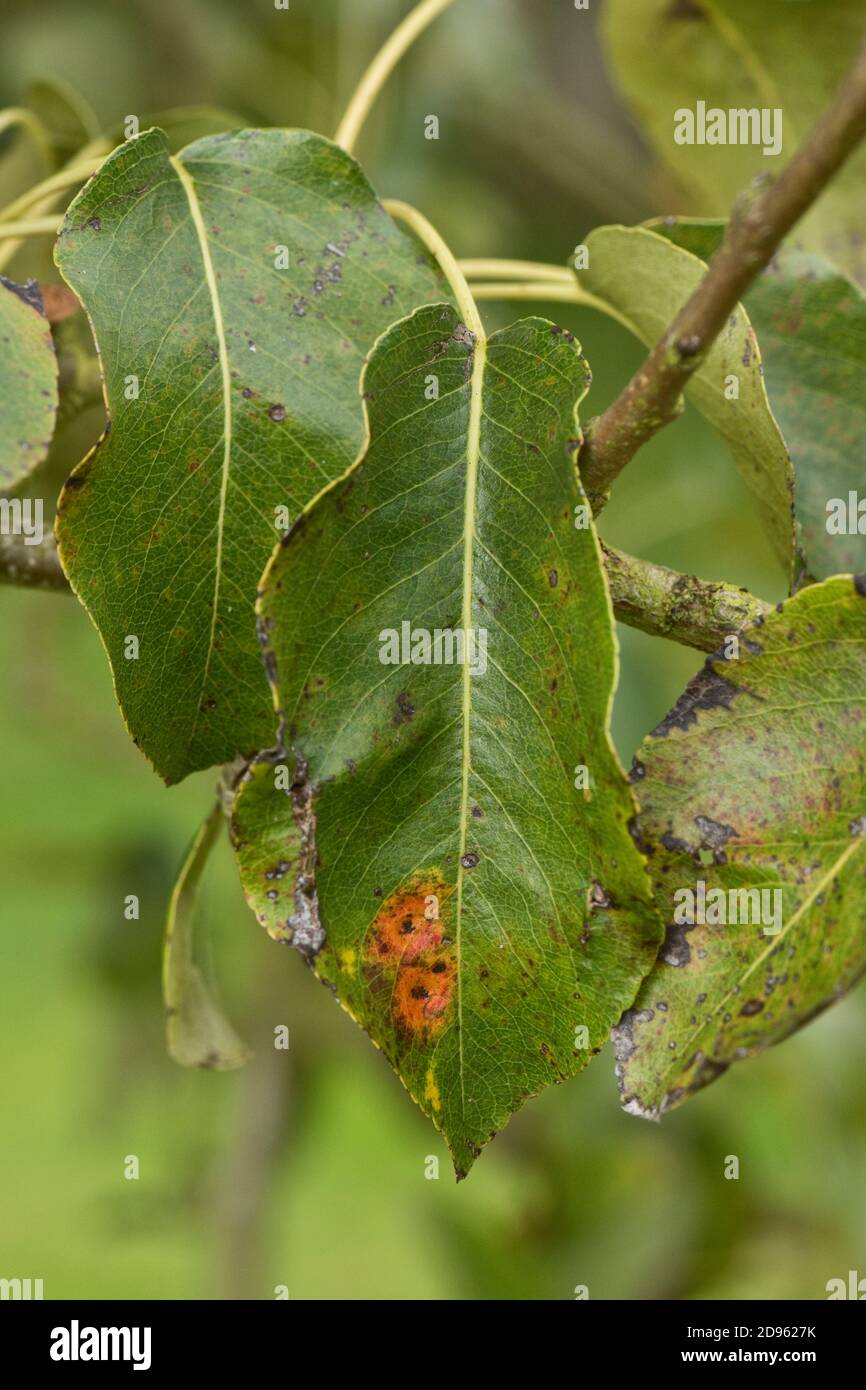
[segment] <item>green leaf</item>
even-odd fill
[[[847,513],[849,492],[863,489],[863,459],[866,454],[866,299],[858,287],[820,256],[783,247],[747,293],[745,304],[760,343],[769,400],[791,455],[796,483],[795,503],[809,573],[816,578],[866,570],[866,536],[850,526],[843,534],[828,534],[828,500],[840,499]],[[725,223],[667,219],[652,225],[657,232],[707,262],[722,239]]]
[[[738,470],[758,501],[770,539],[787,575],[792,576],[795,562],[795,541],[792,508],[793,474],[785,444],[767,398],[758,343],[748,316],[740,305],[693,376],[687,395],[726,441]],[[705,273],[705,266],[694,256],[647,228],[611,226],[594,230],[586,240],[590,264],[579,276],[581,286],[609,303],[647,346],[655,345]],[[729,398],[734,389],[739,393],[736,399]]]
[[[305,895],[296,896],[306,850],[311,858],[308,875],[311,883],[315,883],[315,843],[310,839],[305,846],[300,815],[297,819],[291,810],[294,766],[290,772],[291,759],[281,749],[260,755],[246,770],[233,808],[231,834],[241,880],[247,899],[259,922],[275,940],[306,948],[303,929],[298,937],[298,925],[307,918],[312,929],[312,945],[318,940],[318,925],[311,910],[306,912]],[[295,792],[296,799],[302,788],[300,783]],[[303,803],[298,801],[299,812]]]
[[[363,378],[371,440],[361,466],[312,505],[280,548],[264,581],[259,624],[287,750],[257,762],[236,800],[233,827],[246,894],[273,936],[293,941],[383,1052],[450,1145],[458,1177],[525,1098],[579,1071],[602,1045],[655,955],[659,935],[643,863],[628,830],[633,802],[608,738],[608,715],[617,666],[610,607],[596,536],[584,515],[572,454],[577,446],[575,409],[590,376],[573,338],[545,321],[530,318],[479,342],[448,305],[421,309],[380,339]],[[405,622],[416,635],[416,662],[403,665],[401,649]],[[446,662],[458,630],[471,660]],[[590,788],[575,790],[577,767],[588,768]]]
[[[668,716],[640,748],[633,773],[641,806],[639,823],[668,930],[659,961],[615,1035],[623,1103],[631,1112],[655,1119],[719,1076],[731,1064],[782,1040],[842,995],[866,970],[866,771],[864,757],[866,669],[866,578],[837,577],[801,591],[741,637],[739,660],[710,659]],[[727,896],[738,889],[768,894],[749,906]],[[702,881],[708,895],[710,923],[701,923],[697,902]],[[713,922],[714,902],[725,903],[720,922]]]
[[[163,133],[155,129],[121,145],[73,202],[60,233],[56,263],[89,311],[98,345],[108,394],[111,432],[70,478],[59,504],[59,542],[65,570],[98,627],[113,667],[117,694],[132,735],[168,782],[266,745],[272,736],[271,707],[254,631],[255,590],[287,508],[292,520],[315,494],[353,462],[363,435],[357,380],[365,353],[380,332],[405,311],[441,294],[439,274],[414,242],[385,213],[356,163],[328,140],[301,131],[249,131],[204,139],[171,158]],[[127,636],[139,639],[139,658],[128,658]],[[286,247],[290,268],[276,267]]]
[[[159,128],[165,134],[170,153],[177,153],[189,145],[208,136],[230,131],[238,131],[246,126],[243,116],[225,108],[206,105],[174,107],[141,116],[139,129],[146,131],[151,127]],[[116,125],[110,137],[119,145],[129,137],[122,125]]]
[[[55,164],[59,166],[69,161],[81,148],[100,135],[99,121],[89,104],[69,83],[57,77],[43,77],[32,80],[27,89],[26,104],[41,121],[50,135]]]
[[[778,175],[825,109],[864,38],[863,0],[797,0],[794,4],[772,0],[607,0],[600,19],[603,44],[614,76],[656,150],[691,200],[687,208],[678,200],[678,211],[690,211],[705,217],[728,216],[737,194],[756,176]],[[798,244],[824,253],[863,284],[866,278],[862,217],[863,184],[866,177],[866,151],[861,149],[844,166],[795,230]],[[764,154],[764,147],[774,148],[771,124],[759,143],[676,143],[676,112],[686,109],[696,112],[699,100],[709,109],[768,111],[782,111],[782,147],[778,154]]]
[[[41,298],[35,280],[22,287],[0,275],[0,415],[0,488],[7,489],[24,478],[45,458],[52,438],[58,399],[56,356],[49,326],[44,316]]]
[[[194,940],[198,894],[201,880],[224,819],[222,807],[219,802],[200,828],[188,852],[171,897],[166,923],[163,965],[163,988],[168,1052],[181,1066],[220,1070],[235,1069],[244,1065],[253,1055],[238,1036],[217,1002],[195,957]]]

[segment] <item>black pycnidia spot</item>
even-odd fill
[[[280,404],[274,404],[269,407],[268,414],[271,419],[278,422],[283,421],[286,417],[286,409],[284,405]]]
[[[764,1007],[764,1001],[759,999],[753,999],[746,1002],[742,1007],[740,1011],[740,1016],[752,1016],[762,1011]]]
[[[465,853],[461,858],[461,863],[464,868],[468,869],[472,869],[476,867],[480,861],[479,855],[473,852]]]

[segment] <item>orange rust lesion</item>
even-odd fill
[[[366,966],[387,977],[393,977],[390,1004],[393,1021],[401,1031],[417,1038],[433,1036],[443,1029],[453,1003],[456,972],[454,943],[448,932],[448,901],[453,890],[438,869],[421,872],[385,900],[370,927],[363,951]]]

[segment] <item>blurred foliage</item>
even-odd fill
[[[734,1071],[657,1127],[620,1113],[609,1048],[584,1075],[530,1103],[498,1138],[466,1183],[454,1187],[444,1148],[363,1036],[293,954],[269,941],[243,903],[227,852],[216,857],[202,893],[224,1005],[257,1057],[242,1073],[182,1072],[165,1055],[159,976],[163,914],[188,841],[212,802],[213,776],[204,773],[167,792],[128,739],[114,703],[106,658],[83,610],[66,597],[0,589],[0,744],[3,766],[0,1028],[0,1276],[43,1277],[46,1297],[271,1298],[277,1284],[303,1299],[569,1299],[585,1283],[592,1298],[822,1298],[827,1279],[866,1268],[866,1098],[861,1073],[866,1001],[856,992],[782,1047]],[[667,213],[665,183],[611,91],[594,36],[595,14],[533,0],[459,0],[410,54],[374,111],[358,152],[381,193],[417,203],[464,256],[504,255],[562,262],[593,225]],[[293,0],[287,12],[264,0],[1,0],[0,105],[19,103],[33,80],[60,77],[79,91],[107,130],[128,115],[191,103],[236,109],[249,124],[306,125],[331,134],[362,67],[408,6],[393,0]],[[745,488],[709,427],[691,409],[625,472],[602,522],[606,540],[654,560],[781,598],[785,585]],[[614,730],[625,763],[700,664],[699,654],[621,629],[622,670]],[[641,359],[641,348],[618,326],[583,308],[486,305],[491,328],[527,311],[556,317],[579,335],[595,373],[588,411],[602,410]],[[46,172],[23,134],[0,135],[0,195],[6,202]],[[100,429],[98,408],[58,438],[44,478],[60,480]],[[19,253],[11,272],[49,274],[44,243]],[[439,114],[440,141],[423,139],[423,118]],[[291,1029],[288,1054],[271,1045],[279,1023]],[[140,895],[140,921],[123,918],[128,893]],[[723,1178],[727,1154],[740,1156],[740,1181]],[[140,1180],[124,1180],[124,1158],[139,1156]],[[440,1159],[440,1180],[424,1179],[428,1154]]]

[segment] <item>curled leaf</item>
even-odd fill
[[[173,891],[167,914],[163,963],[163,986],[168,1051],[174,1061],[183,1066],[220,1070],[236,1069],[244,1065],[252,1055],[222,1011],[200,965],[195,958],[195,928],[200,882],[224,818],[222,806],[218,803],[193,840]]]

